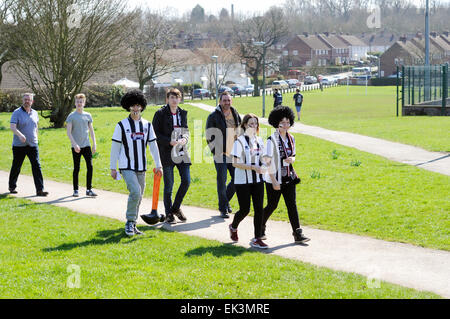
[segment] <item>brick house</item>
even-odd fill
[[[417,35],[409,40],[404,36],[400,37],[399,41],[397,41],[386,51],[381,55],[380,60],[381,76],[388,76],[396,73],[396,68],[397,64],[402,65],[410,65],[423,64],[425,56],[425,41],[424,37],[421,33],[415,34]],[[450,46],[444,39],[444,38],[432,32],[430,35],[430,64],[440,64],[450,61]]]

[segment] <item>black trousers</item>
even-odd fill
[[[264,183],[260,183],[248,184],[235,184],[236,193],[239,205],[239,209],[236,213],[233,220],[232,225],[233,228],[238,228],[239,223],[249,214],[250,210],[250,205],[251,201],[253,202],[254,214],[254,232],[255,238],[261,238],[263,231],[263,212],[264,190]]]
[[[73,189],[78,190],[79,181],[78,180],[80,165],[81,156],[83,156],[85,160],[86,164],[87,171],[86,178],[86,188],[91,190],[92,186],[93,167],[92,162],[92,154],[91,147],[89,146],[87,147],[81,148],[79,153],[75,152],[74,148],[72,146],[72,152],[74,165],[73,174]]]
[[[21,147],[13,146],[13,161],[9,177],[9,189],[13,190],[17,187],[17,183],[18,177],[20,173],[23,162],[26,156],[28,157],[31,164],[33,177],[35,186],[37,192],[42,191],[44,187],[43,182],[43,178],[39,158],[39,152],[38,147],[27,146]]]
[[[300,227],[297,207],[296,200],[296,185],[292,183],[288,184],[282,184],[279,191],[274,190],[272,184],[266,182],[267,201],[267,205],[264,209],[263,224],[265,228],[265,226],[267,221],[270,217],[274,210],[277,208],[281,196],[282,194],[287,208],[289,220],[293,231]]]

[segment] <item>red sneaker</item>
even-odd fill
[[[238,233],[237,229],[234,229],[231,224],[229,225],[230,237],[233,242],[238,242]]]
[[[268,245],[263,242],[260,238],[255,238],[251,240],[250,245],[255,248],[266,249],[268,249]]]

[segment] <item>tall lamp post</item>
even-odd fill
[[[210,57],[215,60],[216,67],[215,78],[215,84],[216,88],[215,92],[216,100],[216,107],[218,104],[218,56],[214,55],[214,56]]]
[[[263,49],[263,96],[262,103],[262,117],[265,117],[265,87],[266,89],[265,82],[265,61],[266,49],[266,45],[265,47],[266,42],[262,41],[255,41],[254,40],[253,45],[257,46],[261,46]]]

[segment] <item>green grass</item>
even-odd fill
[[[79,214],[64,208],[35,203],[26,200],[2,196],[0,200],[0,275],[0,297],[5,298],[149,298],[167,299],[176,298],[356,298],[440,298],[435,294],[417,291],[380,281],[379,288],[373,288],[367,278],[358,275],[330,270],[287,259],[221,243],[149,227],[140,227],[146,235],[130,238],[125,237],[122,223],[112,219]],[[78,273],[78,288],[70,288],[76,283]],[[265,271],[260,271],[262,265]]]
[[[428,150],[450,152],[450,117],[440,116],[401,116],[401,104],[399,109],[400,116],[396,118],[396,87],[368,87],[366,96],[365,86],[349,86],[348,91],[346,86],[327,88],[322,92],[318,90],[304,92],[304,101],[301,113],[301,123],[322,127],[334,130],[351,132],[417,146]],[[254,113],[258,116],[262,116],[262,97],[235,97],[232,102],[241,114]],[[293,93],[288,93],[283,96],[284,105],[290,105],[295,112]],[[266,96],[266,118],[272,109],[273,103],[273,96]],[[215,106],[215,101],[204,100],[202,101],[195,101]]]
[[[295,133],[297,144],[297,157],[295,167],[303,181],[297,188],[297,201],[301,223],[323,229],[358,234],[391,241],[404,242],[431,248],[450,250],[450,199],[446,194],[450,193],[449,177],[404,164],[393,162],[377,156],[308,136]],[[118,108],[87,109],[93,116],[97,137],[99,154],[94,160],[94,187],[123,193],[127,193],[126,187],[123,181],[114,181],[109,175],[109,156],[112,133],[117,122],[126,116],[126,112]],[[68,183],[72,183],[72,159],[68,139],[64,129],[40,129],[40,155],[45,179],[51,179]],[[212,163],[205,162],[204,153],[201,158],[194,152],[191,170],[192,183],[183,204],[217,209],[216,180],[216,172]],[[192,135],[193,149],[199,146],[202,151],[207,148],[204,138],[200,137],[201,145],[194,138],[194,121],[198,121],[198,131],[203,132],[208,112],[185,105],[189,115],[189,125]],[[0,134],[0,152],[5,155],[0,157],[0,169],[9,171],[12,160],[11,144],[12,134],[9,130],[2,130]],[[288,221],[285,203],[280,200],[280,205],[273,215],[273,219]],[[147,174],[147,186],[144,196],[151,197],[152,174]],[[156,107],[149,107],[145,112],[145,118],[152,119]],[[22,170],[24,174],[31,175],[30,164],[26,161]],[[83,160],[80,176],[80,186],[83,187],[85,170]],[[1,122],[9,121],[10,115],[2,113],[0,117]],[[231,203],[234,210],[239,209],[235,195]],[[175,192],[179,184],[179,176],[175,174]]]

